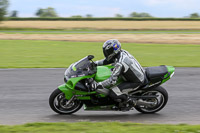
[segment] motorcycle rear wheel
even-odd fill
[[[159,96],[155,99],[156,98],[152,99],[151,98],[151,103],[152,101],[157,102],[155,106],[152,107],[138,106],[135,107],[136,110],[142,113],[148,114],[155,113],[159,111],[164,108],[167,103],[168,99],[168,94],[167,92],[163,87],[160,86],[153,88],[146,91],[142,94],[143,96],[146,95],[157,95]]]
[[[83,105],[83,104],[80,100],[76,100],[72,101],[69,105],[66,105],[66,104],[68,100],[66,99],[65,98],[65,94],[61,91],[58,89],[57,89],[53,91],[49,98],[49,104],[52,110],[56,112],[57,113],[65,115],[71,114],[77,112]]]

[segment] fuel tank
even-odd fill
[[[96,81],[99,82],[103,81],[107,79],[111,76],[112,72],[112,69],[115,67],[113,66],[98,66],[97,68],[97,72],[95,78]]]

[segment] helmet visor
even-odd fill
[[[113,57],[115,53],[114,54],[114,49],[111,45],[111,47],[107,48],[109,47],[104,48],[103,51],[105,57],[108,62],[111,58],[112,60],[112,56]]]

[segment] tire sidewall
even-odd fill
[[[156,87],[151,89],[149,89],[142,93],[144,93],[150,91],[157,91],[161,93],[163,94],[161,95],[163,95],[165,100],[163,104],[160,108],[156,110],[151,112],[147,112],[141,109],[140,107],[136,106],[135,109],[140,112],[143,113],[148,114],[155,113],[159,111],[164,108],[168,101],[168,94],[166,90],[161,86]]]
[[[57,113],[65,115],[71,114],[77,112],[83,105],[83,103],[81,102],[78,108],[70,112],[70,111],[66,113],[60,111],[55,108],[54,104],[54,100],[58,94],[59,96],[60,93],[64,93],[59,89],[58,88],[54,90],[51,94],[49,98],[49,104],[52,110],[56,112]]]

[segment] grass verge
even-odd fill
[[[72,63],[90,54],[95,55],[96,58],[93,60],[98,60],[103,58],[102,45],[104,43],[88,42],[75,42],[53,41],[43,41],[21,40],[0,40],[0,68],[52,68],[67,67]],[[126,43],[122,44],[123,49],[128,51],[138,59],[142,66],[151,66],[166,65],[170,65],[178,67],[200,67],[200,59],[199,61],[200,53],[200,45],[179,45],[175,44],[171,45],[167,44],[142,44]]]
[[[0,126],[0,132],[3,133],[119,133],[123,132],[130,133],[177,133],[199,133],[200,131],[200,125],[188,125],[182,124],[178,125],[154,124],[150,125],[146,124],[123,123],[115,122],[94,122],[96,123],[88,122],[78,122],[76,123],[35,123],[22,125],[10,126]]]

